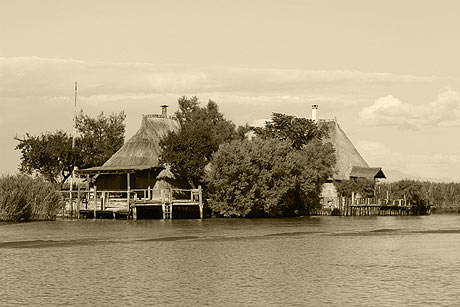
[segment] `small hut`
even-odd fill
[[[138,131],[108,160],[102,166],[79,170],[81,174],[92,175],[97,175],[95,184],[99,190],[115,190],[140,189],[153,188],[159,179],[165,179],[171,172],[164,172],[164,168],[159,166],[159,161],[160,149],[159,142],[169,131],[178,131],[180,127],[179,123],[175,117],[168,117],[167,112],[167,105],[162,106],[162,115],[155,114],[143,115],[141,125]]]

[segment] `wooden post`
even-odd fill
[[[173,217],[173,202],[172,193],[172,189],[169,189],[169,203],[170,201],[169,206],[170,210],[169,217],[171,220]]]
[[[72,186],[70,187],[69,200],[69,217],[72,218],[73,216],[73,203],[72,190]]]
[[[127,199],[128,213],[127,217],[129,220],[130,204],[130,174],[128,171],[127,176]]]
[[[86,176],[87,184],[85,185],[87,185],[86,189],[87,193],[86,195],[87,199],[85,206],[85,209],[88,209],[88,205],[90,197],[90,177],[88,173]]]
[[[200,184],[198,187],[199,206],[200,212],[200,219],[203,219],[203,211],[202,194],[202,189]]]
[[[80,192],[81,194],[81,189],[82,188],[78,187],[77,198],[77,202],[76,206],[77,206],[76,210],[76,214],[77,218],[80,218],[80,213],[79,215],[80,211],[81,201],[81,197]]]
[[[97,207],[97,187],[98,186],[94,185],[94,219],[96,219]]]
[[[104,190],[102,193],[101,206],[101,210],[104,210],[105,208],[105,199],[106,195]]]

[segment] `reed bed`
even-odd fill
[[[5,175],[0,178],[0,221],[27,221],[50,220],[54,220],[58,211],[62,206],[62,198],[54,185],[42,179],[19,174],[20,175]]]

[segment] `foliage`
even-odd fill
[[[296,117],[279,113],[273,113],[270,121],[266,122],[265,127],[257,127],[253,128],[255,132],[259,137],[266,138],[276,138],[282,141],[286,141],[290,142],[293,148],[300,149],[309,142],[315,139],[321,139],[327,135],[327,127],[324,125],[320,126],[310,119]]]
[[[75,167],[84,168],[101,165],[108,159],[123,145],[124,139],[125,126],[123,122],[126,116],[122,111],[118,114],[112,114],[107,117],[102,113],[96,118],[92,118],[80,112],[76,120],[76,126],[78,134],[76,141],[75,148],[72,148],[72,137],[63,131],[57,131],[53,133],[43,133],[38,136],[32,136],[28,133],[22,138],[14,137],[19,143],[15,149],[21,151],[21,156],[20,171],[26,174],[39,174],[53,184],[58,183],[62,186],[66,180],[70,177]]]
[[[54,184],[59,182],[62,185],[71,174],[73,169],[78,163],[79,159],[79,155],[77,151],[72,149],[72,141],[70,136],[66,133],[62,131],[57,131],[54,133],[46,133],[35,137],[28,134],[22,139],[15,137],[19,142],[15,149],[21,151],[21,158],[20,171],[26,174],[32,174],[35,172],[43,176],[45,179]]]
[[[24,175],[9,175],[0,178],[0,221],[4,221],[51,220],[55,219],[57,211],[61,205],[61,195],[56,190],[56,186],[47,182],[40,178],[34,178]]]
[[[434,182],[410,180],[406,179],[391,183],[379,183],[376,188],[377,197],[382,198],[387,198],[387,191],[390,198],[402,198],[406,197],[411,203],[416,204],[424,200],[428,200],[430,204],[435,206],[438,211],[451,211],[460,212],[460,183],[438,183]]]
[[[375,191],[375,181],[371,179],[361,178],[354,179],[337,181],[334,182],[338,193],[346,197],[351,197],[352,192],[359,193],[362,197],[366,198],[370,198],[374,197]]]
[[[181,129],[177,132],[169,132],[160,142],[160,146],[162,150],[160,157],[160,163],[169,165],[173,174],[176,178],[186,180],[192,187],[196,187],[203,182],[204,170],[206,166],[209,162],[214,152],[218,149],[220,144],[227,142],[236,137],[235,126],[231,121],[226,120],[220,111],[217,104],[210,100],[205,107],[200,107],[199,102],[197,97],[181,97],[178,101],[179,105],[179,109],[175,114],[181,124]]]
[[[211,209],[218,215],[229,217],[290,216],[298,214],[307,214],[308,210],[318,204],[322,185],[332,173],[332,167],[335,162],[332,145],[328,144],[324,145],[319,141],[311,142],[299,150],[293,149],[290,142],[284,142],[274,138],[261,139],[257,138],[251,141],[247,140],[235,140],[228,144],[222,144],[212,159],[211,170],[207,177],[212,198],[210,202]]]
[[[126,116],[123,111],[117,114],[113,113],[106,117],[102,111],[96,118],[92,118],[86,115],[81,111],[76,119],[76,128],[79,135],[76,141],[81,157],[81,163],[77,166],[80,168],[86,168],[103,165],[117,150],[123,146],[124,142],[125,125],[124,122]]]

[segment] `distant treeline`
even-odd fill
[[[421,200],[428,200],[430,204],[434,206],[437,212],[460,212],[460,183],[446,183],[424,182],[412,180],[402,180],[392,183],[378,183],[375,189],[376,198],[386,198],[388,193],[389,197],[393,199],[398,198],[403,198],[405,197],[413,202],[418,202]]]
[[[23,221],[46,220],[54,220],[61,205],[61,196],[57,191],[57,186],[39,178],[32,178],[26,175],[8,175],[0,177],[0,221]]]

